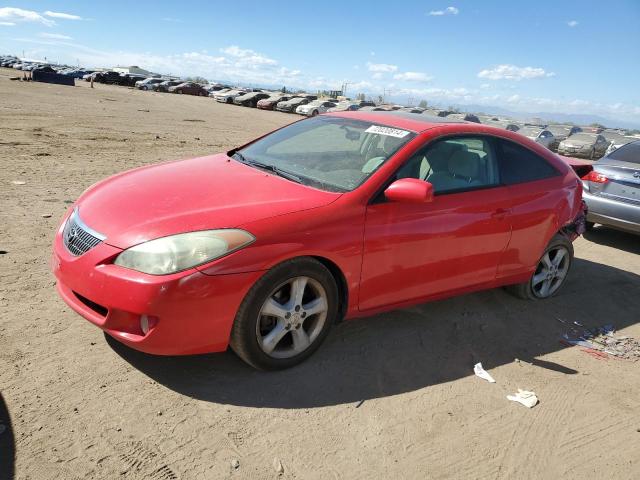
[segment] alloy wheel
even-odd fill
[[[265,354],[273,358],[285,359],[299,355],[310,347],[322,331],[327,318],[328,306],[328,298],[325,289],[319,282],[312,278],[304,276],[300,276],[289,279],[275,288],[262,305],[256,325],[256,334],[259,346]]]
[[[535,296],[539,298],[546,298],[552,296],[560,287],[564,281],[568,272],[570,261],[570,256],[569,252],[565,246],[559,245],[548,250],[540,261],[531,280],[531,288]]]

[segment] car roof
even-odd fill
[[[444,117],[440,117],[424,114],[412,113],[404,111],[365,111],[359,110],[357,111],[332,113],[331,115],[362,120],[366,121],[382,123],[389,126],[419,132],[442,125],[449,124],[479,125],[472,122]]]

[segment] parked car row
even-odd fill
[[[21,60],[14,56],[0,56],[0,66],[26,71],[48,68],[57,73],[100,83],[132,87],[140,90],[211,97],[218,102],[253,108],[312,116],[328,112],[353,111],[397,111],[442,117],[452,120],[478,123],[502,128],[525,136],[549,149],[562,155],[595,160],[636,139],[625,135],[624,131],[607,129],[597,126],[581,127],[573,125],[526,123],[502,117],[461,112],[450,109],[425,108],[364,100],[350,100],[346,98],[328,98],[306,93],[288,93],[255,88],[234,87],[217,83],[207,84],[156,75],[145,75],[107,70],[96,71],[63,65],[48,65],[41,62]]]

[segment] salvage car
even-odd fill
[[[593,170],[587,175],[583,177],[584,190],[583,197],[588,207],[587,228],[593,228],[595,223],[634,233],[640,234],[640,141],[634,141],[618,148],[593,164]]]
[[[559,143],[563,141],[573,134],[581,132],[582,130],[580,127],[571,125],[548,125],[546,129],[554,135],[555,139],[549,148],[553,151],[557,151]]]
[[[524,135],[526,137],[536,142],[549,149],[551,148],[555,141],[554,135],[548,130],[543,128],[532,126],[525,126],[518,130],[518,134]]]
[[[225,91],[220,91],[212,96],[217,101],[223,103],[227,103],[232,104],[234,99],[239,96],[247,93],[247,90],[237,89],[233,89]]]
[[[149,91],[154,90],[155,86],[165,81],[165,79],[159,78],[145,78],[135,82],[135,88],[137,89]]]
[[[185,94],[199,96],[208,96],[208,92],[203,86],[197,83],[193,82],[184,82],[182,83],[168,88],[168,92],[170,93]]]
[[[185,82],[182,80],[166,80],[164,81],[153,85],[153,90],[157,92],[166,93],[168,93],[169,88],[175,86],[176,86],[181,84]]]
[[[281,101],[276,104],[275,110],[279,111],[284,112],[294,113],[298,106],[305,105],[311,101],[308,97],[294,97],[285,101]]]
[[[280,93],[276,93],[266,98],[259,100],[257,104],[257,108],[267,110],[274,110],[274,109],[278,102],[286,101],[292,98],[291,95],[284,94]]]
[[[350,102],[346,101],[342,101],[342,102],[337,103],[335,107],[332,107],[327,110],[327,112],[353,111],[357,111],[361,108],[359,104],[357,103]]]
[[[609,143],[603,135],[594,133],[581,132],[575,134],[560,142],[557,152],[561,155],[573,156],[581,158],[595,159],[603,156],[608,148]]]
[[[321,115],[291,124],[226,153],[141,167],[98,182],[85,191],[65,214],[55,236],[51,263],[59,294],[71,308],[121,343],[148,353],[170,355],[225,351],[229,345],[244,360],[258,369],[283,369],[300,363],[318,348],[336,322],[469,292],[504,286],[520,297],[538,302],[557,294],[568,278],[573,258],[572,242],[583,230],[582,184],[572,169],[556,155],[521,135],[480,125],[400,112],[356,112]]]
[[[622,146],[626,144],[636,140],[635,138],[623,135],[619,133],[611,132],[604,132],[602,134],[609,143],[605,155],[607,155]]]
[[[238,96],[233,99],[233,104],[238,105],[255,108],[259,100],[268,98],[271,94],[264,92],[250,92]]]
[[[315,116],[321,113],[326,113],[330,108],[334,107],[338,104],[332,101],[320,100],[315,100],[307,104],[296,107],[295,112],[302,115],[309,116]]]
[[[117,85],[121,82],[122,78],[119,72],[111,71],[103,71],[101,72],[96,72],[93,74],[93,78],[96,83],[113,84]]]

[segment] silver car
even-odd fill
[[[573,134],[581,132],[582,130],[581,128],[576,126],[570,125],[565,125],[558,124],[554,125],[548,125],[546,129],[554,135],[555,139],[554,143],[551,145],[550,149],[555,152],[558,149],[559,143],[565,140]]]
[[[548,130],[543,128],[530,126],[526,126],[520,129],[516,132],[523,135],[549,149],[551,149],[551,147],[555,142],[555,136]]]
[[[575,134],[560,142],[557,153],[561,155],[591,159],[601,158],[604,155],[609,145],[609,143],[602,134],[581,132]]]
[[[593,164],[593,170],[583,178],[583,198],[588,207],[587,228],[591,228],[597,223],[619,229],[640,234],[640,141],[635,141],[622,146]]]

